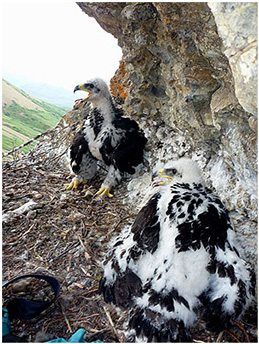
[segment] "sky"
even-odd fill
[[[95,77],[100,77],[108,82],[118,68],[122,53],[116,39],[110,34],[103,30],[95,20],[83,12],[75,2],[67,1],[17,1],[3,0],[2,5],[2,73],[10,73],[37,81],[59,86],[71,90],[77,85]]]

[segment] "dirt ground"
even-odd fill
[[[58,279],[61,285],[60,296],[54,304],[35,319],[26,322],[18,320],[12,321],[13,333],[27,341],[34,342],[44,341],[60,337],[68,340],[74,332],[83,327],[86,331],[85,341],[89,342],[99,340],[106,342],[124,342],[124,337],[122,332],[127,315],[125,311],[120,311],[112,305],[105,304],[102,298],[98,293],[98,285],[102,274],[101,263],[111,237],[120,231],[126,223],[133,221],[136,213],[122,202],[126,191],[125,185],[117,188],[113,199],[94,197],[101,183],[100,177],[90,183],[80,187],[78,191],[66,191],[64,184],[71,180],[71,176],[58,166],[30,165],[21,160],[14,163],[8,162],[3,165],[3,201],[2,205],[4,217],[3,228],[3,280],[8,280],[23,274],[36,273],[51,275]],[[216,335],[205,330],[205,325],[201,322],[192,330],[193,342],[257,342],[257,329],[256,312],[250,310],[247,314],[242,323],[236,324],[231,331],[225,331]],[[31,200],[35,202],[31,208],[19,214],[13,211]],[[3,289],[3,303],[7,302],[9,291]]]

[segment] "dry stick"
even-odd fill
[[[216,343],[220,343],[224,334],[224,331],[221,331],[218,336],[216,340]]]
[[[130,217],[132,215],[128,215],[124,217],[125,218],[120,219],[118,223],[113,227],[115,228],[113,228],[108,232],[106,236],[110,235],[110,234],[116,230],[117,230],[117,229],[123,221]]]
[[[33,138],[21,145],[17,147],[16,147],[10,151],[6,152],[7,153],[2,154],[2,157],[5,157],[19,150],[36,140],[41,137],[50,133],[54,130],[56,129],[60,122],[60,120],[56,125],[56,126],[50,129],[49,129],[46,131],[37,135]]]
[[[7,153],[2,154],[2,157],[5,157],[21,149],[34,141],[48,133],[51,130],[49,130],[43,133],[41,133],[37,135],[36,136],[25,143],[17,147],[16,147],[10,151],[6,152]]]
[[[236,336],[231,332],[225,329],[225,330],[222,331],[230,335],[231,337],[232,335],[232,339],[233,337],[236,341],[236,342],[240,343],[240,342]]]
[[[2,158],[7,156],[23,148],[36,140],[41,137],[50,133],[57,128],[60,123],[60,122],[62,119],[56,124],[56,126],[44,132],[37,135],[33,138],[21,145],[16,147],[10,151],[7,152],[2,154]],[[53,158],[53,160],[54,160],[60,157],[66,153],[67,149],[65,151],[58,156]],[[62,129],[65,129],[69,127],[70,126],[67,126]]]
[[[110,312],[105,308],[107,307],[103,306],[105,312],[110,324],[117,339],[119,340],[119,336],[117,330],[116,330],[112,319],[110,315]]]
[[[234,325],[235,323],[237,327],[238,326],[244,333],[246,337],[248,342],[250,342],[250,340],[249,336],[246,331],[243,325],[242,327],[242,324],[237,322],[238,321],[233,321]]]
[[[7,242],[3,242],[3,246],[14,245],[15,245],[19,242],[22,237],[23,237],[31,231],[35,225],[36,224],[32,224],[30,228],[25,232],[21,233],[20,235],[13,237]],[[16,240],[14,241],[11,240]]]
[[[50,161],[54,161],[61,157],[62,156],[67,152],[68,148],[66,148],[61,154],[57,156],[52,158],[51,160],[50,158]]]
[[[70,324],[68,319],[65,313],[64,307],[62,303],[61,306],[62,313],[66,322],[68,329],[70,333],[73,333],[73,331]]]
[[[74,230],[74,232],[76,235],[81,245],[85,252],[85,256],[86,260],[89,260],[90,256],[88,252],[87,253],[87,249],[83,242],[81,237],[80,236],[77,231]]]
[[[79,243],[75,243],[77,244],[72,244],[69,248],[65,249],[62,253],[55,257],[51,258],[48,262],[48,263],[52,263],[54,261],[58,259],[64,255],[71,250],[75,248],[81,244]]]

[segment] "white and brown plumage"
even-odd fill
[[[76,86],[74,92],[78,90],[88,91],[89,95],[86,99],[91,103],[91,109],[85,120],[83,128],[76,134],[70,149],[70,165],[72,170],[76,175],[68,186],[68,190],[73,188],[77,189],[78,185],[85,180],[93,179],[97,171],[97,161],[104,162],[108,170],[106,177],[100,189],[97,193],[99,195],[107,195],[111,198],[110,189],[119,184],[124,173],[134,174],[135,167],[143,162],[143,155],[144,147],[147,141],[143,132],[135,121],[122,116],[122,113],[116,108],[106,83],[101,79],[94,79],[83,84]]]
[[[189,159],[184,158],[170,164],[154,175],[159,178],[154,181],[154,185],[162,185],[159,190],[139,212],[133,225],[129,226],[118,236],[104,263],[104,273],[99,288],[106,302],[111,302],[129,310],[130,317],[127,335],[132,341],[179,342],[191,341],[188,330],[195,322],[199,313],[212,331],[218,331],[230,325],[234,319],[239,319],[251,301],[253,292],[252,274],[249,265],[240,257],[235,241],[235,235],[229,215],[219,198],[206,188],[197,165]]]

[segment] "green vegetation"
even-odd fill
[[[3,121],[13,129],[22,134],[29,137],[33,137],[39,133],[44,131],[51,127],[53,127],[66,112],[64,111],[57,111],[55,108],[55,113],[50,110],[43,111],[27,109],[21,106],[14,101],[10,106],[4,105],[3,108]]]
[[[8,151],[26,142],[30,139],[56,125],[63,115],[67,113],[68,109],[66,108],[61,108],[32,97],[22,90],[3,80],[3,92],[3,97],[2,116],[3,126],[2,149],[4,151]],[[25,147],[22,149],[26,154],[29,151],[30,147]],[[31,106],[30,110],[23,105],[28,103]]]
[[[9,151],[10,149],[10,147],[15,147],[19,146],[24,143],[24,141],[18,138],[11,138],[4,135],[3,134],[2,147],[3,151]],[[35,143],[32,143],[25,147],[20,150],[22,151],[26,154],[34,147]]]

